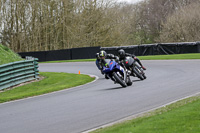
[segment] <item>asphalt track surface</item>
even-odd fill
[[[0,132],[3,133],[76,133],[85,131],[134,115],[156,108],[174,101],[200,92],[200,60],[163,60],[161,61],[142,61],[147,70],[146,71],[147,79],[143,81],[138,80],[137,78],[133,77],[133,86],[122,88],[117,84],[113,84],[112,80],[107,80],[100,73],[96,67],[94,62],[80,63],[69,63],[39,64],[39,70],[43,72],[59,72],[78,73],[79,70],[82,73],[99,76],[99,79],[93,83],[78,87],[45,95],[0,104]]]

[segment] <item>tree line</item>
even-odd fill
[[[16,52],[43,51],[63,49],[78,47],[85,47],[100,46],[104,47],[109,46],[135,45],[144,44],[164,42],[174,42],[199,41],[200,39],[199,32],[200,34],[200,7],[200,0],[144,0],[136,4],[122,3],[117,2],[114,0],[0,0],[0,43],[10,48]]]

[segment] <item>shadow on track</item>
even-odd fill
[[[124,87],[118,86],[120,87],[108,88],[103,90],[115,90],[120,89],[124,89]]]
[[[132,80],[132,82],[144,81],[139,79],[137,80]]]

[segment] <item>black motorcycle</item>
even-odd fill
[[[121,61],[125,66],[127,69],[131,71],[131,75],[130,73],[131,76],[137,77],[142,80],[143,80],[147,78],[144,72],[144,71],[136,61],[131,57],[127,56],[126,58],[125,56],[125,59]]]

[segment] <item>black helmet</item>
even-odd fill
[[[107,53],[106,52],[102,50],[102,52],[101,50],[99,54],[100,58],[105,57],[106,57]]]
[[[122,49],[121,48],[118,52],[119,59],[120,58],[125,58],[125,51]]]

